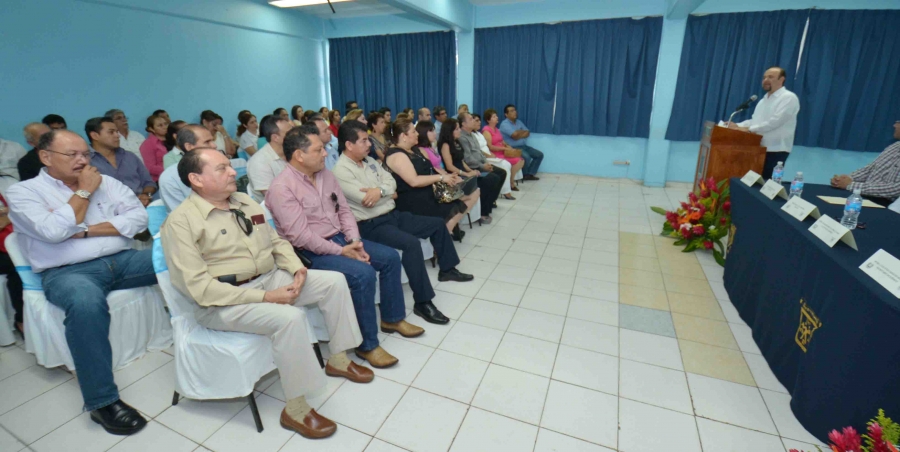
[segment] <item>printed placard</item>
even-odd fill
[[[751,187],[757,183],[763,180],[762,176],[752,170],[749,170],[746,175],[741,178],[741,182],[745,184],[746,186]]]
[[[855,240],[851,231],[827,215],[822,215],[808,230],[824,242],[827,246],[832,247],[840,240],[855,250],[858,250]]]
[[[817,207],[813,204],[805,200],[798,196],[789,199],[780,209],[784,211],[801,222],[808,216],[818,219],[821,215]]]
[[[770,179],[762,187],[760,192],[766,197],[770,200],[774,200],[775,197],[778,196],[786,200],[788,199],[788,196],[783,185]]]
[[[882,249],[875,253],[859,267],[863,271],[896,297],[900,299],[900,260]]]

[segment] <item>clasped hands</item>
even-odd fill
[[[848,189],[849,186],[853,181],[851,177],[847,175],[834,175],[831,179],[830,183],[834,187],[842,189]]]
[[[307,274],[307,269],[304,267],[298,270],[294,275],[294,281],[290,284],[274,290],[267,291],[264,296],[263,301],[265,302],[277,304],[293,304],[294,301],[299,295],[306,280]]]

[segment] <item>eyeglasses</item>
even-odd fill
[[[60,152],[47,149],[43,149],[48,152],[55,153],[66,156],[66,157],[74,159],[78,157],[82,157],[87,160],[89,160],[92,158],[93,152],[90,151],[86,152],[71,152],[73,153]]]
[[[242,231],[248,236],[250,236],[253,230],[253,225],[251,220],[247,219],[245,215],[241,210],[233,209],[228,209],[233,213],[238,224]]]
[[[332,201],[335,205],[335,213],[338,213],[339,209],[338,199],[335,193],[332,193],[331,196],[330,195]]]

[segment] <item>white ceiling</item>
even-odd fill
[[[377,0],[357,0],[348,2],[332,3],[335,11],[334,14],[328,4],[293,8],[291,9],[322,18],[328,19],[383,15],[392,14],[402,14],[403,11],[389,5],[379,3]]]

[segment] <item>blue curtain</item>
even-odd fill
[[[801,103],[795,144],[858,151],[882,151],[892,140],[893,121],[900,119],[900,10],[814,10],[811,14],[809,27],[796,83],[796,91]]]
[[[702,125],[705,120],[726,120],[734,109],[753,94],[764,95],[761,86],[762,75],[768,67],[779,66],[786,70],[786,87],[794,92],[793,82],[803,33],[809,13],[807,9],[778,11],[690,16],[687,23],[672,114],[667,130],[666,139],[680,141],[695,141],[700,139]],[[735,116],[736,121],[750,118],[752,107],[746,112]]]
[[[557,134],[638,137],[648,137],[663,20],[661,16],[636,20],[628,18],[621,19],[569,22],[556,25],[560,36],[556,109],[553,132]]]
[[[415,109],[442,105],[453,112],[456,102],[456,59],[455,36],[453,32],[421,33],[329,39],[329,55],[332,104],[341,111],[348,100],[356,100],[364,112],[388,106],[394,113],[408,107]]]
[[[503,120],[503,107],[508,104],[516,105],[519,117],[533,132],[550,133],[553,127],[553,105],[556,85],[557,59],[559,43],[557,27],[553,25],[538,24],[493,28],[475,29],[474,88],[474,102],[471,111],[480,113],[489,108],[496,109]]]

